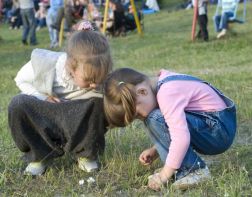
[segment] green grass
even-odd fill
[[[223,40],[216,40],[211,19],[215,8],[209,6],[209,25],[210,41],[206,43],[197,41],[193,44],[190,40],[192,10],[168,13],[167,9],[157,14],[144,17],[145,23],[144,36],[140,37],[134,32],[125,37],[109,39],[111,45],[115,67],[132,67],[154,76],[161,67],[179,72],[193,74],[209,81],[234,100],[237,105],[238,113],[238,129],[236,138],[232,147],[226,153],[212,157],[204,157],[209,164],[212,175],[212,179],[206,183],[186,191],[176,191],[169,185],[160,192],[154,192],[146,188],[147,178],[156,168],[162,166],[157,160],[152,167],[142,167],[138,161],[138,156],[144,148],[149,147],[150,143],[144,131],[142,123],[137,121],[124,129],[116,129],[109,131],[106,137],[107,144],[105,153],[101,159],[103,166],[99,173],[87,174],[79,170],[69,155],[56,159],[45,175],[36,178],[23,176],[22,171],[25,166],[20,160],[21,154],[15,146],[8,129],[7,110],[9,100],[19,92],[13,80],[17,72],[30,58],[32,47],[23,47],[20,41],[21,31],[8,30],[8,26],[0,25],[0,67],[0,183],[0,196],[169,196],[252,196],[252,190],[252,69],[252,24],[251,26],[252,16],[248,14],[247,23],[242,25],[236,24],[232,25],[232,30],[237,34],[231,33]],[[49,42],[47,30],[43,29],[37,33],[40,48],[47,48]],[[86,180],[90,176],[95,177],[96,183],[92,185],[84,184],[84,187],[78,184],[80,179]],[[247,13],[252,13],[252,4],[248,2]]]

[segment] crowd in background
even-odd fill
[[[22,25],[22,19],[20,11],[20,1],[18,0],[2,0],[2,11],[1,9],[2,18],[3,22],[9,23],[10,25],[10,29],[19,29]],[[49,1],[47,0],[33,0],[35,12],[37,27],[45,27],[46,25],[46,11],[49,5]]]
[[[80,20],[85,19],[94,22],[99,29],[103,28],[103,12],[105,4],[105,0],[1,0],[1,22],[8,23],[10,29],[23,29],[22,42],[24,45],[28,45],[28,36],[30,39],[30,45],[37,45],[36,32],[43,28],[47,27],[49,32],[50,40],[50,47],[53,48],[58,46],[58,34],[61,26],[61,22],[63,18],[65,19],[64,30],[66,33],[71,32],[75,24]],[[130,0],[109,0],[109,8],[106,32],[114,36],[122,35],[129,31],[136,29],[136,24],[135,22],[132,8],[130,4]],[[154,0],[139,0],[139,6],[142,2],[142,7]],[[141,21],[142,15],[138,11],[138,15]]]
[[[89,20],[95,24],[98,30],[103,30],[103,15],[105,0],[0,0],[0,19],[6,23],[9,23],[11,29],[18,29],[22,27],[23,31],[22,38],[22,42],[25,46],[29,43],[31,45],[37,45],[36,32],[42,28],[47,27],[48,29],[50,40],[50,48],[54,48],[58,46],[58,36],[61,26],[63,17],[64,19],[64,30],[68,36],[72,30],[73,31],[75,25],[81,20]],[[109,35],[116,36],[125,35],[128,31],[136,30],[136,24],[132,7],[131,8],[130,0],[109,0],[109,9],[107,18],[106,33]],[[237,5],[237,0],[222,0],[221,6],[226,11],[215,17],[215,25],[218,33],[222,33],[216,37],[219,38],[225,36],[227,29],[228,20],[233,17],[234,19]],[[207,26],[208,22],[207,11],[207,3],[215,4],[219,1],[216,0],[198,0],[198,20],[200,29],[196,37],[208,42],[208,33]],[[135,0],[141,9],[137,13],[140,20],[141,21],[146,8],[149,9],[154,12],[159,11],[158,0]],[[193,8],[193,0],[187,0],[176,8],[188,9]],[[148,10],[147,13],[151,13]],[[28,41],[28,36],[30,40]]]

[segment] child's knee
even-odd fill
[[[149,129],[154,131],[157,130],[168,130],[168,126],[167,128],[166,123],[164,117],[161,112],[160,109],[156,109],[154,110],[149,114],[145,120],[145,124]]]
[[[20,94],[16,96],[12,98],[12,99],[9,104],[8,109],[9,114],[16,114],[16,115],[20,113],[22,111],[23,111],[25,104],[28,103],[27,97],[29,96],[22,94]]]
[[[164,119],[162,114],[160,110],[161,109],[155,109],[149,113],[146,119],[151,119],[156,121],[160,119]]]

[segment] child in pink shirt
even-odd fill
[[[149,177],[148,186],[154,190],[158,190],[173,176],[175,181],[172,185],[176,188],[184,189],[200,183],[210,178],[210,173],[205,163],[196,152],[208,155],[213,155],[222,153],[230,147],[233,141],[236,131],[236,110],[233,101],[226,97],[217,89],[210,84],[198,78],[192,76],[170,72],[162,69],[158,77],[150,78],[143,74],[128,68],[121,68],[110,74],[105,83],[104,90],[104,103],[106,116],[111,126],[116,126],[123,127],[130,123],[135,119],[142,119],[148,129],[149,134],[154,146],[142,152],[139,158],[140,162],[144,165],[149,165],[159,156],[164,165],[161,171],[152,175]]]

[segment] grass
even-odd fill
[[[15,146],[8,129],[7,110],[9,100],[19,92],[13,81],[17,72],[30,58],[32,47],[23,47],[20,41],[21,31],[10,31],[6,25],[0,25],[0,67],[0,152],[0,196],[169,196],[252,196],[252,74],[252,50],[251,46],[252,40],[252,16],[248,15],[246,23],[242,25],[236,24],[232,25],[232,29],[235,33],[230,34],[224,39],[216,41],[212,21],[209,21],[210,42],[206,43],[198,41],[193,44],[190,40],[190,34],[192,10],[174,12],[170,13],[166,9],[157,14],[144,17],[145,23],[144,36],[140,37],[134,32],[125,37],[110,39],[115,67],[132,67],[152,75],[162,68],[173,70],[179,72],[193,74],[209,81],[234,100],[237,105],[238,113],[238,129],[236,138],[232,147],[226,153],[212,157],[204,157],[208,163],[213,176],[211,180],[193,189],[185,191],[175,191],[170,185],[159,192],[154,192],[146,188],[147,178],[156,168],[161,166],[158,160],[152,167],[144,167],[139,164],[138,157],[142,150],[151,145],[144,131],[142,123],[137,121],[124,129],[116,129],[109,131],[106,137],[107,144],[105,153],[101,159],[103,166],[99,173],[87,174],[79,170],[69,155],[56,159],[44,175],[36,178],[23,176],[22,171],[25,166],[19,159],[21,154]],[[47,48],[49,42],[47,29],[43,29],[37,33],[40,48]],[[95,178],[95,184],[87,184],[86,179],[91,176]],[[213,16],[215,7],[209,6],[209,19]],[[247,8],[247,13],[252,13],[252,5],[249,1]],[[81,179],[85,180],[84,186],[78,185]]]

